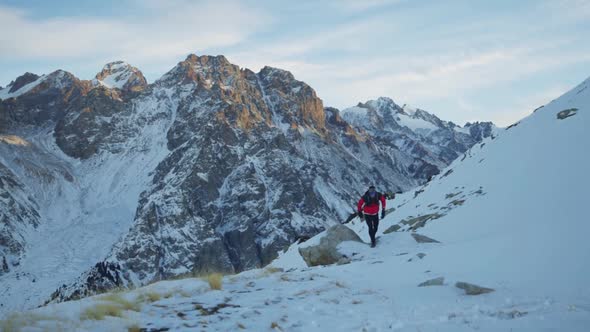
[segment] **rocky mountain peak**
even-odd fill
[[[30,83],[33,82],[39,78],[39,76],[35,74],[27,72],[26,73],[20,76],[14,81],[10,83],[6,88],[10,87],[9,92],[9,93],[13,93],[15,92],[25,85]]]
[[[367,106],[372,107],[378,110],[388,110],[393,112],[396,113],[402,110],[403,109],[390,98],[388,97],[380,97],[376,100],[371,100],[367,102],[366,103]]]
[[[71,101],[86,94],[91,88],[91,81],[81,81],[70,73],[63,70],[57,70],[49,74],[38,77],[34,74],[24,75],[15,81],[12,87],[22,85],[15,91],[10,93],[8,87],[0,91],[0,100],[2,100],[2,104],[0,104],[0,131],[14,130],[21,125],[39,125],[51,121],[56,121],[62,118],[67,111]],[[24,81],[29,83],[21,85]]]
[[[265,66],[257,75],[263,88],[266,92],[269,101],[273,106],[274,110],[291,124],[291,128],[295,128],[302,125],[312,127],[321,132],[325,129],[326,114],[325,114],[322,100],[317,97],[316,93],[309,85],[294,78],[293,74],[288,71],[276,68]],[[288,105],[284,101],[289,101]]]
[[[108,63],[103,67],[102,71],[97,74],[95,78],[95,84],[99,84],[108,88],[114,88],[126,91],[141,91],[147,86],[147,82],[140,70],[123,61],[116,61]]]
[[[265,79],[274,79],[286,81],[291,81],[295,80],[295,79],[292,73],[286,70],[268,66],[264,66],[259,72],[259,76]]]
[[[221,55],[214,56],[210,55],[205,55],[199,56],[195,54],[191,54],[187,56],[184,62],[190,63],[194,65],[207,66],[215,66],[230,65],[230,63],[225,56]]]
[[[230,63],[223,55],[213,56],[208,55],[198,56],[190,53],[185,60],[180,62],[173,68],[159,79],[156,83],[160,85],[169,86],[191,84],[196,84],[208,89],[212,87],[214,83],[225,85],[224,81],[230,76],[238,75],[240,71],[239,67]]]

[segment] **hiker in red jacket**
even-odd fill
[[[384,195],[376,191],[374,186],[371,185],[368,190],[361,198],[358,203],[358,214],[361,220],[365,217],[368,227],[369,233],[371,240],[371,247],[375,247],[376,244],[375,235],[377,231],[379,222],[379,218],[378,214],[379,210],[379,202],[381,202],[381,218],[384,218],[385,214],[386,201]]]

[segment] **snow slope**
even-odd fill
[[[590,156],[585,152],[590,140],[586,129],[590,123],[590,79],[494,138],[478,145],[423,187],[388,203],[397,209],[382,221],[377,248],[371,249],[365,244],[350,242],[341,244],[340,251],[353,260],[349,265],[305,268],[294,245],[265,270],[253,270],[224,278],[223,291],[210,290],[204,281],[193,279],[161,282],[120,295],[142,306],[125,311],[120,317],[108,317],[103,320],[84,319],[87,308],[111,301],[100,296],[41,308],[31,312],[11,317],[2,324],[28,325],[30,331],[43,330],[76,329],[80,331],[124,331],[131,327],[154,329],[226,331],[232,330],[335,331],[538,331],[542,330],[585,331],[590,325],[590,289],[588,285],[590,244],[587,239],[590,229],[587,216]],[[460,280],[496,289],[490,294],[468,296],[453,285]],[[441,243],[416,243],[409,228],[437,240]],[[443,286],[416,287],[420,283],[436,277],[445,277]],[[358,221],[349,224],[367,241],[366,228]],[[416,225],[415,218],[431,214],[439,217]],[[399,222],[401,230],[383,235],[385,229]]]
[[[149,174],[168,153],[166,145],[166,131],[175,117],[168,107],[172,103],[168,97],[163,99],[147,98],[137,102],[137,108],[143,111],[128,119],[129,123],[148,122],[142,128],[145,135],[127,137],[125,153],[115,154],[105,152],[83,161],[68,157],[56,145],[52,129],[22,132],[20,136],[26,138],[26,144],[0,144],[0,161],[18,174],[19,178],[26,180],[25,184],[29,192],[39,204],[41,217],[45,220],[35,232],[26,232],[27,249],[17,268],[0,276],[0,317],[6,313],[36,306],[48,299],[52,292],[64,283],[74,279],[106,256],[112,247],[131,226],[136,210],[140,194],[149,184]],[[162,117],[165,121],[153,121],[149,119]],[[162,91],[161,96],[167,96],[166,91]]]

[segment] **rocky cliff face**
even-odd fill
[[[36,75],[30,74],[26,74],[16,79],[15,84],[0,91],[0,130],[5,132],[24,125],[41,126],[51,122],[57,121],[63,117],[71,102],[84,95],[90,90],[91,86],[90,82],[79,80],[71,74],[62,70],[58,70],[50,74],[39,77],[35,80],[31,81]],[[17,84],[20,81],[29,82],[25,85]],[[13,89],[20,86],[19,89]]]
[[[33,231],[39,224],[40,220],[40,216],[38,212],[39,207],[31,196],[29,196],[24,185],[18,179],[14,173],[7,168],[4,164],[0,163],[0,275],[9,272],[12,267],[19,265],[20,257],[25,251],[27,233]],[[0,136],[0,141],[12,139],[10,137]]]
[[[80,190],[81,197],[66,218],[80,218],[76,223],[111,225],[102,245],[108,252],[102,258],[68,270],[83,274],[75,280],[65,278],[52,289],[65,282],[51,297],[55,300],[63,300],[118,286],[144,283],[184,273],[204,273],[210,271],[235,272],[265,265],[282,249],[301,237],[308,237],[347,218],[352,213],[359,195],[370,182],[383,190],[407,190],[421,183],[430,174],[436,173],[452,155],[439,156],[441,150],[457,152],[468,148],[467,143],[456,151],[446,146],[455,144],[456,136],[437,135],[438,139],[398,123],[396,116],[403,114],[393,102],[380,105],[369,102],[366,106],[368,121],[341,115],[337,109],[325,108],[313,89],[284,70],[266,67],[257,73],[229,63],[225,57],[190,55],[153,84],[147,85],[140,72],[125,63],[109,63],[94,81],[81,81],[64,72],[57,72],[34,80],[15,92],[0,91],[7,99],[0,102],[0,116],[10,120],[10,125],[0,130],[33,137],[39,149],[47,148],[73,172],[71,191]],[[108,209],[135,212],[109,215]],[[42,134],[37,128],[52,128]],[[34,190],[32,181],[24,190]]]

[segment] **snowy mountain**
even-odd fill
[[[135,286],[187,273],[237,272],[266,265],[282,250],[300,238],[310,237],[350,217],[359,194],[369,182],[389,191],[408,190],[424,182],[426,175],[437,173],[420,158],[366,128],[354,128],[334,109],[324,107],[312,88],[285,70],[267,67],[256,73],[229,63],[224,56],[189,56],[154,83],[147,85],[140,71],[124,62],[108,63],[93,81],[83,81],[62,70],[41,77],[26,73],[0,92],[0,162],[2,166],[0,211],[4,229],[0,240],[1,270],[0,313],[34,307],[50,299],[58,301],[92,294],[116,287]],[[444,163],[434,157],[436,169]]]
[[[42,329],[77,329],[81,331],[124,331],[128,329],[165,330],[189,330],[196,329],[216,331],[238,330],[323,331],[330,329],[342,331],[505,331],[538,331],[542,330],[585,331],[590,324],[590,289],[587,285],[590,224],[587,220],[590,156],[582,152],[590,142],[587,129],[590,124],[590,83],[589,79],[497,136],[471,148],[463,158],[457,160],[423,187],[387,202],[396,208],[381,223],[377,248],[369,248],[365,225],[356,220],[348,224],[366,243],[347,241],[339,244],[340,265],[307,267],[298,249],[314,247],[328,237],[333,228],[305,242],[291,246],[265,269],[256,269],[224,277],[222,284],[212,276],[207,280],[193,278],[155,283],[132,291],[96,296],[77,301],[51,305],[26,313],[13,315],[3,322],[4,326],[27,326]]]
[[[464,127],[460,127],[451,122],[443,121],[434,115],[423,110],[410,107],[405,104],[402,108],[389,98],[382,97],[341,111],[341,116],[358,130],[365,131],[370,135],[378,139],[383,148],[391,154],[395,154],[400,150],[414,159],[413,163],[405,163],[408,167],[406,171],[414,177],[426,180],[437,174],[451,162],[479,141],[497,134],[498,130],[491,122],[475,123],[467,123]]]
[[[102,85],[108,88],[114,88],[125,91],[140,91],[147,87],[147,82],[140,70],[122,61],[116,61],[106,64],[101,72],[97,74],[95,80],[93,80],[93,85]]]

